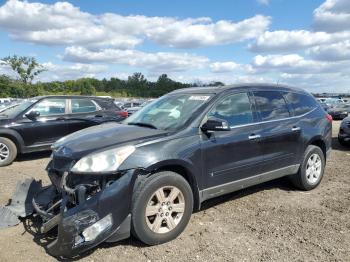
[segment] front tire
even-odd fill
[[[17,148],[15,144],[9,139],[4,137],[0,137],[0,167],[9,165],[13,162],[17,155]]]
[[[303,160],[299,169],[298,173],[290,177],[292,182],[298,189],[306,191],[312,190],[318,186],[323,178],[325,166],[325,157],[323,151],[318,147],[313,145],[309,145],[306,150],[304,154]]]
[[[187,181],[177,173],[165,171],[154,174],[148,178],[135,190],[134,194],[132,210],[132,234],[142,242],[149,245],[155,245],[164,243],[173,240],[184,231],[190,219],[193,208],[193,196],[191,188]]]

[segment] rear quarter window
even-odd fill
[[[278,91],[254,91],[253,93],[257,108],[258,111],[260,115],[262,121],[265,121],[281,119],[285,118],[290,117],[290,113],[288,109],[288,107],[284,98],[280,92]]]
[[[97,111],[97,108],[95,104],[92,100],[86,99],[72,99],[71,101],[72,113],[86,113],[93,112]]]
[[[316,101],[312,96],[305,94],[296,93],[292,92],[285,92],[284,95],[285,99],[287,100],[294,112],[294,116],[299,116],[305,114],[309,112],[318,106]]]

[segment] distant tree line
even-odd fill
[[[118,97],[158,97],[172,91],[177,89],[203,85],[202,83],[197,83],[187,84],[175,81],[171,79],[165,74],[160,75],[156,82],[148,81],[142,73],[135,73],[124,80],[113,77],[108,80],[107,79],[83,78],[75,80],[44,82],[31,83],[37,75],[46,70],[34,58],[28,57],[22,57],[14,56],[4,58],[3,57],[2,62],[8,64],[19,77],[14,79],[6,75],[0,75],[0,97],[10,97],[21,98],[53,94],[104,95],[108,95]],[[216,86],[225,85],[221,82],[214,82],[206,85]]]

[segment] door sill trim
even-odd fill
[[[292,165],[282,168],[267,172],[263,173],[250,177],[231,182],[216,186],[205,189],[200,192],[201,198],[201,202],[202,202],[208,199],[236,191],[255,185],[272,180],[285,176],[297,173],[297,172],[301,164],[295,164],[297,165]]]

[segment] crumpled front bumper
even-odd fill
[[[58,227],[58,231],[57,238],[46,247],[49,254],[56,257],[74,257],[94,247],[104,241],[113,242],[130,237],[130,216],[132,192],[137,175],[137,170],[128,170],[119,178],[110,185],[94,195],[88,198],[84,202],[72,207],[68,204],[72,195],[64,191],[60,192],[62,199],[60,202],[59,213],[53,217],[49,217],[46,211],[42,210],[36,199],[33,200],[33,205],[39,215],[42,216],[46,226],[51,223]],[[96,238],[91,241],[84,241],[84,237],[82,233],[85,229],[109,215],[112,217],[112,224],[107,228],[98,234]]]

